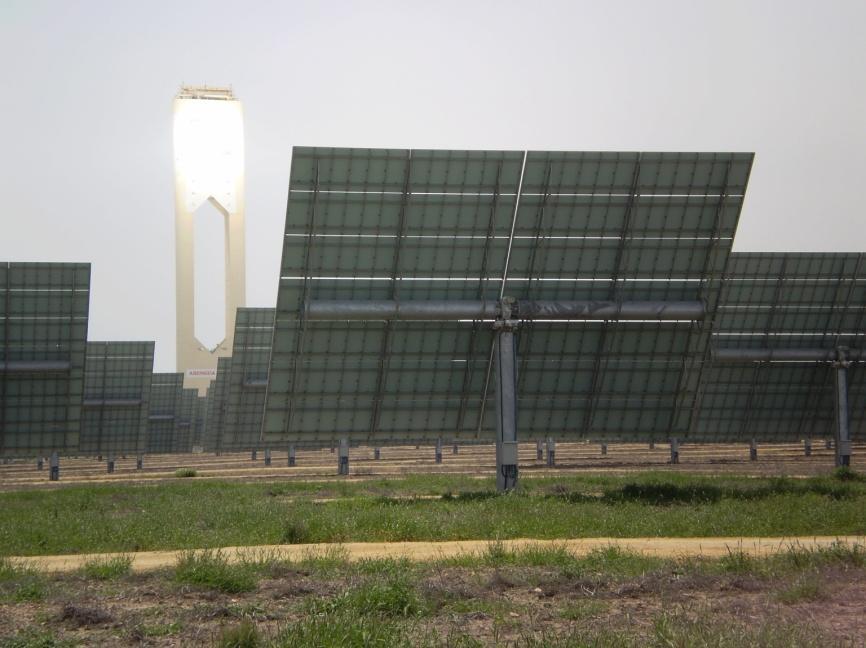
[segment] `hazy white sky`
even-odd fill
[[[866,251],[866,211],[861,193],[866,177],[866,1],[544,1],[244,2],[0,0],[0,260],[92,261],[90,339],[156,339],[156,370],[174,370],[174,234],[171,102],[180,84],[232,84],[246,111],[247,305],[274,305],[292,145],[506,149],[755,151],[757,155],[735,250]]]

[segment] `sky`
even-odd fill
[[[0,259],[7,261],[88,261],[93,264],[89,340],[157,340],[155,371],[174,371],[174,185],[172,143],[172,100],[181,84],[231,85],[245,108],[247,306],[275,305],[292,146],[300,145],[462,149],[751,151],[757,154],[734,247],[738,251],[866,251],[866,210],[861,192],[866,180],[866,11],[865,1],[711,1],[457,1],[165,2],[0,0]]]

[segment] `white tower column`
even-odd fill
[[[236,308],[245,305],[245,256],[243,196],[244,188],[244,150],[242,105],[228,88],[183,87],[174,100],[174,142],[176,229],[176,319],[177,370],[185,374],[184,387],[197,388],[202,396],[216,373],[217,358],[231,354]],[[195,249],[195,242],[203,240],[196,228],[207,224],[224,230],[222,250]],[[224,259],[224,273],[196,272],[196,254],[202,259]],[[215,296],[213,303],[204,301],[208,296]]]

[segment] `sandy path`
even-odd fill
[[[595,538],[555,540],[516,539],[501,542],[505,548],[514,550],[530,546],[547,547],[552,546],[563,547],[579,557],[593,550],[612,546],[650,556],[665,557],[721,557],[738,550],[753,556],[765,556],[795,547],[813,549],[829,546],[836,542],[866,548],[866,536],[802,536],[798,537],[719,537],[687,538]],[[350,560],[385,558],[404,558],[417,561],[440,559],[482,552],[490,546],[490,540],[472,541],[366,543],[279,545],[269,545],[245,547],[226,547],[221,550],[230,562],[265,555],[283,559],[298,560],[317,555],[337,554]],[[131,557],[133,570],[138,572],[170,567],[175,564],[182,551],[151,551],[124,554],[114,553],[24,557],[12,557],[12,561],[29,565],[46,572],[70,572],[79,569],[88,561],[125,555]]]

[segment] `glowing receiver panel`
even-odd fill
[[[231,355],[235,310],[245,303],[244,219],[243,201],[244,179],[244,151],[242,106],[230,89],[205,87],[183,87],[175,99],[173,124],[176,197],[177,369],[185,373],[185,387],[195,387],[204,395],[219,356]]]

